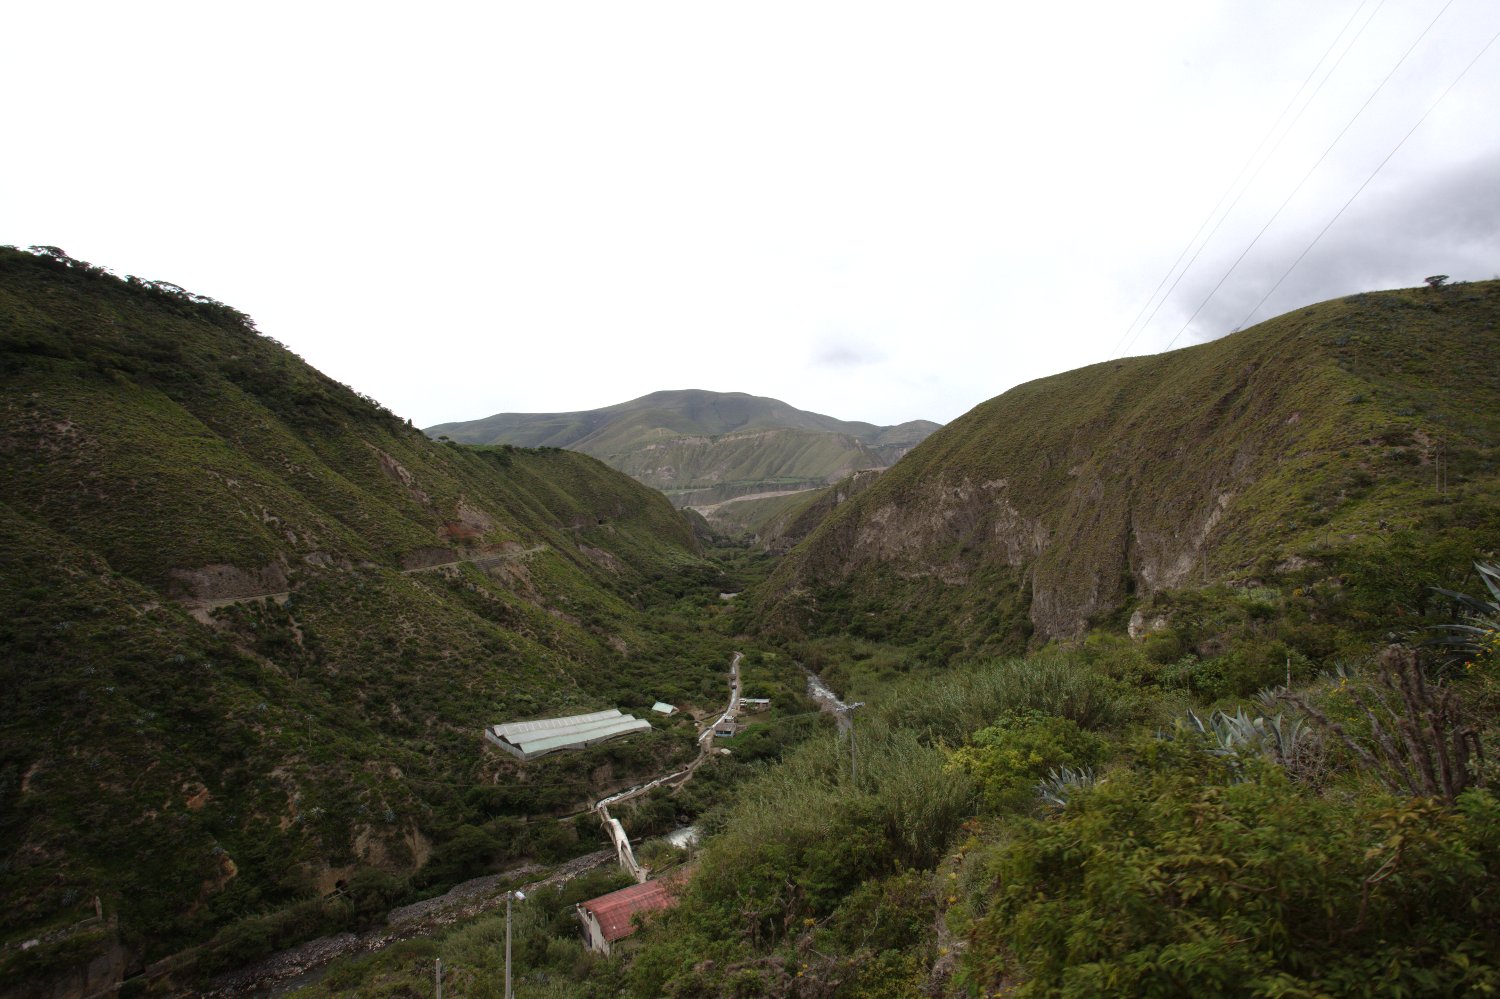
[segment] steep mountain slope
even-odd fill
[[[1212,343],[1160,355],[1108,362],[1023,385],[983,404],[929,438],[857,498],[837,509],[782,565],[759,598],[762,619],[791,633],[847,630],[875,637],[924,642],[937,654],[1079,635],[1087,622],[1137,608],[1148,621],[1164,594],[1223,583],[1273,582],[1323,614],[1369,629],[1418,603],[1434,572],[1466,571],[1470,557],[1500,545],[1500,479],[1495,468],[1500,431],[1500,370],[1493,362],[1500,339],[1500,281],[1352,296],[1288,314]]]
[[[749,537],[760,547],[777,554],[784,554],[809,535],[837,507],[867,489],[883,473],[878,468],[856,472],[834,484],[820,489],[762,498],[744,498],[704,508],[708,523],[722,534],[731,537]]]
[[[563,414],[501,414],[478,421],[444,424],[427,429],[428,435],[469,443],[505,443],[528,446],[554,446],[583,451],[667,494],[677,506],[704,505],[737,496],[818,488],[859,469],[888,466],[938,427],[924,420],[891,427],[844,421],[797,409],[777,400],[743,394],[689,390],[659,392],[603,409]]]
[[[40,937],[42,946],[5,954],[7,975],[92,956],[136,968],[239,919],[287,910],[290,922],[259,922],[208,952],[210,965],[350,916],[317,900],[337,884],[373,872],[443,881],[511,856],[568,850],[572,829],[540,817],[578,802],[591,788],[693,753],[692,736],[662,729],[568,758],[518,766],[481,749],[481,725],[550,711],[648,705],[659,696],[690,702],[705,684],[715,690],[727,653],[719,639],[701,639],[672,607],[695,579],[715,585],[684,519],[660,496],[581,453],[436,444],[371,401],[314,371],[228,308],[163,284],[117,279],[79,262],[0,249],[0,630],[7,709],[0,741],[0,826],[6,846],[0,889],[11,902],[0,922],[4,941]],[[93,911],[97,895],[107,919],[81,936],[68,930]]]

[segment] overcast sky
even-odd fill
[[[170,281],[238,308],[308,361],[422,426],[503,412],[585,410],[676,387],[751,392],[845,419],[946,421],[1019,382],[1117,356],[1197,343],[1233,330],[1363,183],[1375,177],[1254,317],[1364,289],[1417,285],[1429,273],[1484,280],[1500,273],[1500,42],[1442,95],[1500,29],[1496,0],[1207,0],[1063,3],[502,3],[110,3],[8,4],[0,44],[10,86],[0,138],[0,244],[50,244],[119,273]],[[1131,326],[1206,217],[1235,205],[1145,328]],[[1200,305],[1283,202],[1287,205],[1205,306]]]

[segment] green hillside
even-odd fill
[[[757,623],[859,709],[849,736],[809,740],[735,797],[683,898],[620,957],[591,968],[577,995],[972,997],[1476,995],[1500,986],[1500,815],[1494,747],[1500,723],[1500,567],[1474,568],[1500,550],[1500,380],[1494,368],[1500,281],[1475,285],[1364,295],[1316,306],[1188,351],[1099,365],[1022,386],[975,409],[831,509],[801,508],[819,523],[749,600]],[[412,982],[411,973],[386,960],[353,981]],[[1466,641],[1458,656],[1423,643],[1441,623]],[[484,968],[487,959],[444,938],[433,951]],[[1434,585],[1471,594],[1461,606]]]
[[[1500,568],[1490,568],[1488,597],[1472,566],[1500,547],[1495,456],[1500,388],[1492,366],[1500,283],[1364,295],[1315,307],[1199,348],[1086,368],[1021,387],[977,408],[885,471],[802,494],[727,503],[696,524],[704,534],[735,515],[775,544],[807,533],[762,586],[748,585],[729,613],[780,647],[747,656],[751,676],[777,662],[810,666],[846,700],[862,702],[847,733],[817,732],[797,742],[703,820],[709,834],[681,900],[605,959],[580,956],[567,893],[540,892],[516,911],[518,997],[694,996],[945,997],[1480,995],[1500,987],[1500,811],[1494,743],[1500,736]],[[340,966],[302,995],[424,994],[437,958],[467,987],[500,975],[503,920],[496,916]],[[1460,622],[1458,658],[1421,644],[1426,625]],[[738,737],[733,753],[786,736],[775,719]],[[742,569],[777,556],[745,551]],[[1435,584],[1472,594],[1461,607]]]
[[[611,464],[645,484],[658,488],[677,506],[703,507],[739,496],[818,489],[857,470],[883,465],[883,459],[848,435],[784,429],[771,429],[724,434],[705,444],[701,438],[671,439],[641,450],[613,453]]]
[[[1500,989],[1500,777],[1500,568],[1473,568],[1500,552],[1500,281],[1350,296],[1188,350],[1091,366],[1012,389],[928,437],[892,466],[825,485],[787,470],[908,443],[926,428],[852,427],[747,396],[665,392],[607,411],[540,417],[520,444],[441,442],[304,364],[231,308],[159,282],[119,279],[60,253],[0,250],[0,677],[8,696],[0,736],[0,997],[178,993],[317,935],[385,927],[385,912],[466,879],[535,862],[528,879],[604,844],[585,803],[699,756],[691,708],[716,718],[731,650],[744,649],[740,692],[773,702],[679,786],[661,785],[621,810],[632,837],[656,836],[690,815],[706,837],[681,902],[605,959],[582,955],[570,905],[619,884],[602,873],[517,901],[515,958],[519,999],[690,996],[1482,995]],[[306,979],[308,995],[424,995],[441,957],[452,995],[498,992],[504,916],[449,923]],[[625,740],[520,764],[482,744],[486,723],[615,706],[641,714],[658,698],[689,710]],[[709,512],[685,511],[584,449],[638,462],[632,475],[689,469],[700,478],[667,483]],[[839,727],[804,694],[804,666],[861,709]],[[1438,623],[1466,643],[1452,651],[1418,644]],[[652,866],[680,855],[658,840],[640,845]]]
[[[1161,355],[1107,362],[1023,385],[979,406],[929,438],[855,500],[838,508],[780,567],[760,602],[763,621],[788,633],[846,633],[925,645],[930,653],[1024,648],[1028,641],[1079,636],[1090,623],[1135,621],[1135,631],[1156,627],[1211,655],[1214,607],[1257,586],[1296,622],[1255,654],[1270,659],[1297,653],[1316,658],[1423,606],[1426,583],[1463,576],[1472,557],[1500,546],[1500,370],[1492,363],[1500,337],[1500,282],[1355,295],[1288,314],[1217,341]]]
[[[938,426],[926,421],[913,421],[893,427],[881,427],[858,421],[845,421],[798,409],[778,400],[741,393],[725,393],[700,390],[671,390],[652,393],[637,399],[596,410],[551,414],[502,413],[485,419],[442,424],[426,429],[431,436],[443,435],[465,443],[512,443],[534,446],[576,447],[599,433],[600,429],[627,422],[640,426],[661,428],[680,434],[714,435],[743,430],[783,428],[847,434],[871,445],[913,446]]]
[[[691,728],[668,727],[581,753],[518,766],[482,748],[482,725],[545,713],[720,699],[728,643],[701,629],[699,615],[720,585],[682,517],[658,494],[576,451],[436,444],[379,405],[314,371],[229,308],[165,284],[117,279],[78,261],[1,249],[0,270],[0,630],[7,709],[0,749],[0,828],[6,845],[0,942],[42,939],[41,947],[5,950],[2,977],[18,982],[37,969],[95,958],[134,970],[197,943],[200,969],[247,959],[271,946],[368,917],[322,896],[356,879],[378,899],[476,874],[516,856],[560,857],[595,846],[546,816],[569,813],[591,794],[695,753]],[[74,933],[99,897],[106,922]]]
[[[744,394],[688,390],[659,392],[599,410],[557,414],[501,414],[481,420],[428,427],[427,434],[466,443],[564,447],[589,453],[644,483],[665,492],[678,507],[709,505],[738,496],[819,488],[857,470],[888,466],[938,427],[920,420],[891,427],[839,420],[797,409],[777,400]]]
[[[761,498],[747,498],[719,504],[709,509],[708,522],[724,536],[749,538],[755,545],[777,554],[784,554],[809,535],[837,507],[866,489],[882,474],[881,469],[861,470],[836,483],[819,489]]]

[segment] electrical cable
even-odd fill
[[[1235,260],[1162,351],[1170,350],[1241,263],[1321,164],[1360,117],[1421,42],[1456,0],[1448,0],[1408,48],[1401,57],[1299,181],[1277,209]]]
[[[1500,39],[1498,31],[1481,49],[1377,166],[1374,170],[1316,235],[1281,276],[1239,323],[1242,328],[1264,304],[1371,182],[1411,136],[1489,49]]]
[[[1387,0],[1381,0],[1298,111],[1222,215],[1219,211],[1302,94],[1369,0],[1359,0],[1358,4],[1247,159],[1143,305],[1114,349],[1113,356],[1118,356],[1147,328],[1201,253],[1278,150],[1280,146],[1384,5]],[[1202,234],[1205,228],[1217,214],[1218,220],[1162,298],[1157,302],[1156,297]],[[1141,319],[1154,300],[1156,304],[1142,324]]]

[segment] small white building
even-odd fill
[[[769,709],[771,702],[769,698],[741,698],[740,703],[745,710],[752,712],[760,712]]]
[[[669,717],[675,714],[678,709],[673,705],[658,701],[652,706],[652,711]]]

